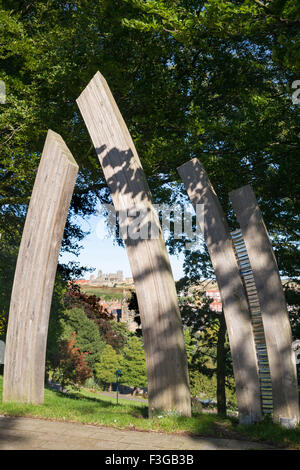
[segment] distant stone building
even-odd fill
[[[115,273],[110,273],[106,274],[101,271],[103,270],[98,270],[98,274],[96,278],[95,279],[93,275],[90,276],[90,280],[89,284],[93,286],[112,286],[115,284],[120,284],[124,282],[123,279],[123,271],[118,271]]]
[[[113,300],[109,301],[99,300],[99,304],[111,314],[113,315],[115,321],[118,322],[126,323],[127,327],[130,331],[135,332],[139,326],[134,320],[135,312],[128,309],[128,301],[123,297],[122,301],[117,301]]]

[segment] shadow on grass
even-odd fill
[[[78,402],[82,402],[82,406],[76,406],[77,413],[82,408],[82,414],[89,413],[94,413],[97,411],[95,407],[89,407],[89,411],[87,411],[88,403],[99,405],[99,408],[107,409],[110,408],[112,413],[117,411],[126,413],[134,417],[144,419],[148,419],[148,406],[135,405],[134,403],[114,403],[111,399],[111,401],[102,400],[101,398],[95,397],[84,396],[79,392],[74,391],[66,393],[61,391],[55,391],[52,389],[47,387],[47,389],[51,391],[57,397]]]
[[[59,391],[52,391],[57,397],[62,398],[67,400],[86,401],[97,403],[100,405],[101,403],[101,407],[109,407],[113,406],[113,403],[109,401],[105,401],[97,398],[85,396],[83,396],[79,393],[75,392],[71,392],[67,393]]]
[[[131,407],[132,409],[129,414],[135,418],[148,419],[148,406],[142,407],[134,406],[134,405]]]

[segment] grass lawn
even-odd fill
[[[286,430],[268,420],[250,427],[240,426],[235,418],[223,418],[214,414],[204,413],[194,413],[191,419],[174,415],[148,420],[148,408],[146,404],[120,398],[118,406],[114,397],[101,396],[86,390],[72,391],[68,394],[64,394],[45,388],[45,403],[41,405],[10,403],[2,403],[2,389],[3,379],[0,375],[0,391],[1,395],[0,408],[0,415],[35,417],[54,420],[75,422],[113,427],[121,429],[132,429],[150,431],[158,431],[171,433],[182,432],[205,436],[252,440],[274,444],[278,447],[300,448],[300,426],[294,430]]]
[[[87,294],[90,295],[95,295],[103,300],[107,301],[113,299],[121,300],[123,295],[123,288],[119,287],[108,287],[104,286],[100,287],[88,286],[81,286],[81,290]],[[128,296],[128,291],[125,290]]]

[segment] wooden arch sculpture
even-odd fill
[[[44,402],[45,359],[48,327],[52,295],[60,247],[68,211],[79,167],[60,135],[49,130],[46,139],[29,205],[19,250],[11,297],[6,344],[3,391],[3,401],[29,402],[39,404]]]
[[[124,240],[133,276],[141,318],[148,380],[149,415],[166,411],[175,411],[182,415],[191,416],[191,407],[186,352],[176,290],[168,255],[158,217],[152,205],[152,198],[142,166],[130,134],[105,79],[98,71],[77,100],[79,107],[95,148],[114,203],[115,211],[125,211],[124,225],[126,230],[131,227],[130,213],[144,212],[141,223],[136,227],[136,233],[150,224],[156,237],[146,238],[127,236]]]
[[[229,194],[241,229],[230,233],[226,219],[216,194],[203,167],[195,157],[177,169],[185,185],[189,197],[193,205],[204,204],[204,236],[218,283],[226,321],[232,357],[240,422],[251,423],[260,420],[264,414],[271,413],[274,420],[286,427],[295,427],[299,422],[298,388],[295,357],[292,348],[292,335],[283,291],[276,260],[267,231],[253,191],[249,185],[233,191]]]
[[[240,422],[246,424],[253,423],[260,420],[262,416],[260,398],[258,368],[254,341],[248,304],[232,244],[229,228],[226,219],[219,201],[205,170],[198,160],[194,158],[177,169],[183,181],[192,204],[196,208],[197,204],[204,204],[204,238],[208,249],[220,292],[228,333],[232,357],[233,367],[236,384],[236,391]]]

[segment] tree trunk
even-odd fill
[[[222,311],[220,319],[220,327],[218,332],[217,349],[217,408],[218,414],[222,415],[226,415],[226,398],[225,387],[226,365],[226,353],[225,348],[226,326],[225,317],[223,311]]]

